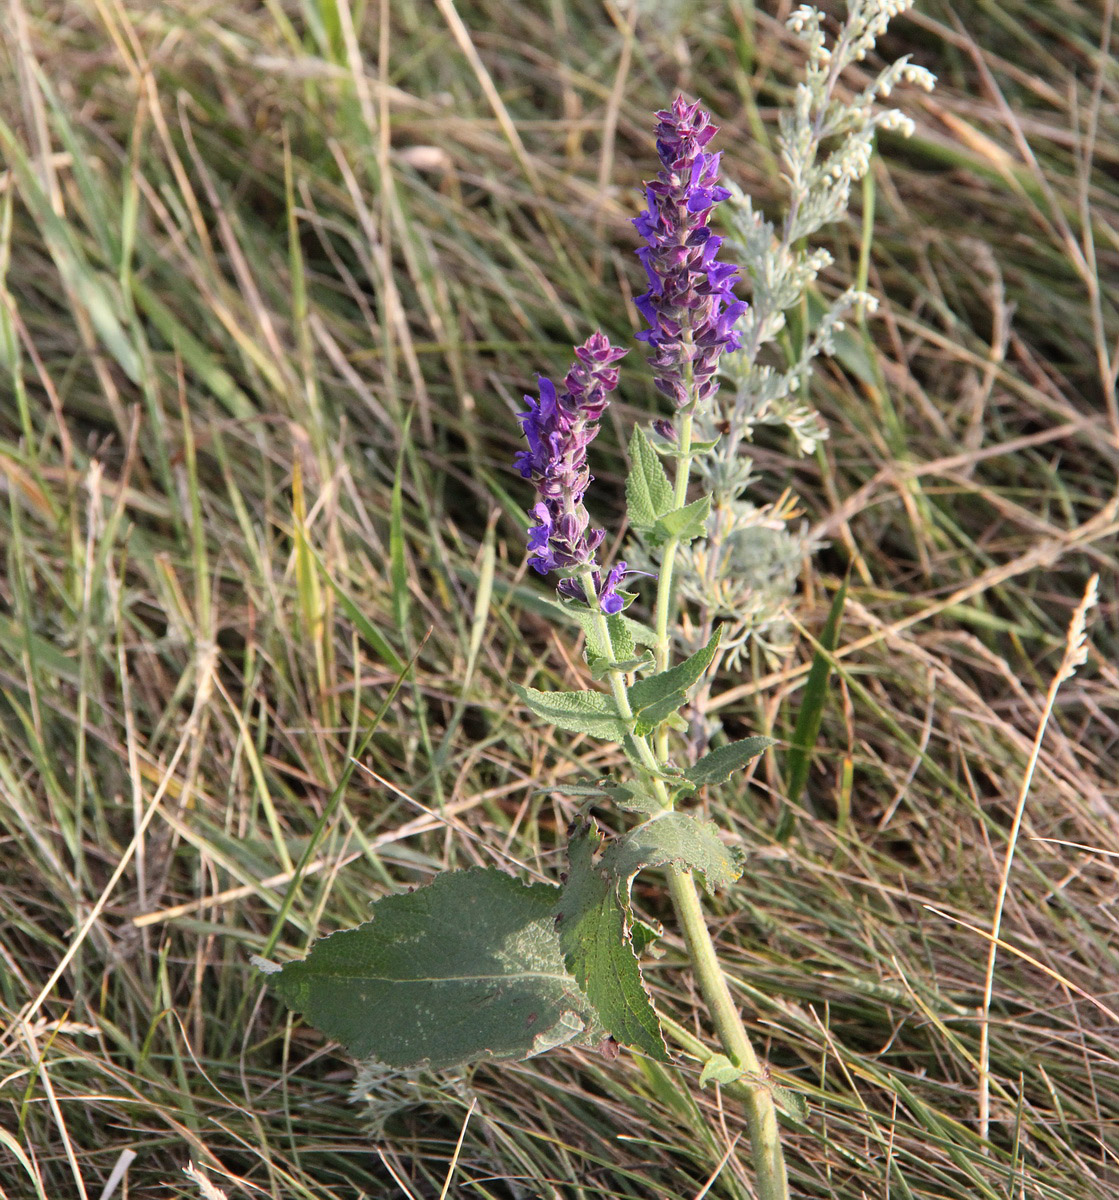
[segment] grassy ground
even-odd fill
[[[9,0],[0,71],[0,481],[0,1011],[0,1195],[97,1198],[116,1166],[131,1163],[116,1196],[207,1196],[181,1169],[192,1161],[232,1197],[438,1196],[463,1133],[449,1195],[644,1198],[750,1195],[740,1112],[696,1084],[696,1068],[572,1053],[450,1077],[364,1078],[371,1105],[352,1106],[353,1066],[264,994],[249,954],[299,955],[318,934],[363,920],[369,900],[453,864],[498,863],[529,877],[554,877],[567,809],[533,790],[599,751],[551,742],[511,701],[508,680],[577,677],[580,659],[533,607],[543,588],[523,571],[523,485],[509,470],[520,394],[599,324],[618,341],[635,330],[634,190],[653,167],[649,113],[682,88],[721,117],[727,171],[772,211],[781,201],[770,139],[798,60],[775,2],[666,3],[634,27],[626,10],[580,2],[296,0],[214,5],[195,0]],[[1119,266],[1119,76],[1106,51],[1113,5],[1092,0],[924,0],[888,39],[941,76],[935,97],[903,97],[919,128],[912,142],[884,141],[873,175],[876,372],[821,368],[813,394],[833,433],[817,460],[796,460],[779,436],[757,447],[771,499],[791,484],[828,547],[804,567],[792,657],[722,683],[723,719],[789,738],[817,634],[840,576],[853,570],[836,674],[795,835],[777,843],[784,749],[711,804],[751,854],[746,879],[716,910],[717,937],[755,1036],[774,1070],[808,1105],[785,1129],[795,1193],[809,1197],[1102,1199],[1119,1194],[1119,951],[1115,904],[1119,844],[1116,349]],[[619,433],[657,402],[636,362],[596,450],[596,504],[621,514]],[[1058,691],[1039,755],[1032,755],[1073,612],[1092,572],[1102,577],[1086,665]],[[702,1026],[672,931],[650,978],[664,1011]],[[985,1070],[980,1028],[991,919],[1006,883]],[[836,289],[857,273],[860,220],[835,232]],[[383,708],[372,744],[335,807],[330,796]],[[642,907],[667,919],[660,890],[641,885]],[[1006,852],[1021,799],[1025,812],[1008,876]],[[416,653],[416,670],[385,708],[403,664]],[[308,851],[312,869],[292,890],[292,866]],[[979,1137],[983,1094],[990,1095],[989,1143]]]

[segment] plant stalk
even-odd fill
[[[668,870],[669,889],[698,984],[728,1058],[756,1080],[763,1080],[762,1066],[752,1046],[719,961],[701,905],[698,889],[691,872],[672,867]],[[788,1184],[773,1095],[763,1081],[749,1090],[745,1104],[759,1200],[789,1200]],[[655,626],[657,637],[656,656],[658,672],[668,668],[671,651],[668,623],[673,604],[672,576],[679,539],[673,538],[665,545],[658,584]],[[674,501],[677,508],[685,505],[690,475],[693,416],[689,409],[680,414],[678,445],[680,450],[674,483]],[[656,760],[663,765],[668,759],[668,730],[663,726],[656,736]]]
[[[789,1200],[787,1175],[780,1140],[776,1108],[772,1093],[764,1081],[763,1068],[753,1048],[719,962],[706,922],[695,881],[690,872],[670,867],[668,874],[670,892],[700,990],[709,1009],[720,1041],[728,1058],[750,1078],[759,1082],[749,1089],[744,1099],[759,1200]]]
[[[788,1200],[789,1192],[773,1094],[765,1083],[762,1066],[752,1046],[719,961],[707,924],[694,878],[690,871],[668,868],[669,890],[696,978],[727,1057],[748,1076],[742,1096],[745,1105],[759,1200]],[[679,539],[673,538],[664,545],[656,606],[656,670],[667,670],[672,649],[667,625],[672,605],[672,575]],[[681,414],[678,444],[681,452],[675,478],[674,499],[677,509],[685,504],[689,478],[693,417],[689,411]],[[668,760],[668,730],[663,729],[656,735],[656,751],[644,737],[633,739],[652,773]],[[594,587],[592,574],[587,570],[581,577],[587,599],[596,617],[600,639],[607,648],[611,645],[607,622]],[[613,697],[623,720],[633,716],[621,671],[608,672]],[[666,809],[672,806],[665,782],[654,773],[652,782]]]

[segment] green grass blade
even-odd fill
[[[795,822],[794,808],[798,805],[807,781],[814,748],[818,737],[827,695],[833,655],[837,647],[841,620],[849,583],[845,577],[834,597],[805,686],[802,700],[786,759],[786,804],[778,825],[777,836],[782,842],[791,836]]]

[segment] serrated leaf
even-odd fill
[[[620,663],[634,659],[636,655],[636,648],[634,638],[621,614],[615,614],[607,617],[607,622],[614,659]]]
[[[686,698],[686,691],[700,679],[713,660],[721,635],[721,627],[717,627],[713,633],[706,646],[683,662],[668,670],[635,683],[627,689],[630,705],[635,713],[640,713],[654,705],[666,700],[677,693],[681,693],[681,699],[668,711],[675,711]]]
[[[588,691],[564,692],[543,692],[536,689],[513,685],[515,692],[534,713],[564,731],[585,733],[608,740],[622,742],[627,733],[627,727],[617,710],[613,697],[600,692]]]
[[[374,904],[372,922],[321,939],[305,959],[287,964],[268,981],[285,1002],[358,1058],[374,1057],[398,1069],[453,1067],[482,1060],[523,1059],[563,1043],[592,1044],[603,1036],[592,1006],[566,968],[553,916],[560,890],[544,883],[528,886],[491,867],[446,873],[414,892],[387,897]]]
[[[598,680],[613,672],[631,673],[648,667],[655,660],[652,651],[648,650],[637,656],[634,635],[622,614],[615,614],[605,618],[610,640],[609,654],[604,655],[598,651],[602,641],[600,629],[595,625],[593,644],[589,636],[586,657],[593,678]]]
[[[631,937],[628,895],[621,892],[616,881],[593,860],[602,843],[602,836],[591,821],[569,843],[570,871],[555,914],[566,966],[582,986],[604,1027],[618,1042],[639,1049],[658,1061],[668,1061],[668,1054],[655,1012],[641,977],[640,968]]]
[[[631,781],[624,784],[608,784],[599,789],[605,802],[611,803],[626,811],[650,815],[662,811],[665,807],[664,801],[655,794],[636,782]]]
[[[588,606],[570,601],[554,605],[554,610],[579,627],[585,635],[588,651],[605,658],[610,654],[612,647],[607,647],[602,640],[597,616]],[[607,623],[613,637],[613,629],[618,626],[625,630],[635,645],[654,646],[658,640],[655,631],[639,621],[620,613],[608,617]]]
[[[680,691],[671,694],[662,701],[649,707],[640,714],[635,721],[634,732],[637,736],[643,737],[654,731],[663,722],[667,723],[669,728],[685,734],[689,727],[685,718],[677,711],[686,700],[686,692]]]
[[[631,878],[644,868],[674,865],[700,874],[709,890],[730,887],[742,874],[740,855],[720,840],[717,827],[710,821],[683,813],[673,812],[652,819],[638,826],[614,843],[603,857],[603,866],[628,887]]]
[[[702,1088],[713,1082],[724,1085],[735,1082],[745,1074],[742,1068],[736,1066],[724,1055],[715,1053],[704,1065],[700,1074],[699,1083]]]
[[[626,484],[627,513],[630,525],[639,530],[651,529],[663,515],[673,510],[674,493],[659,457],[644,431],[639,426],[634,428],[629,445],[629,453],[632,465]]]
[[[775,739],[758,735],[717,748],[701,758],[697,763],[684,769],[683,774],[691,782],[697,786],[713,785],[725,782],[747,763],[761,754],[771,745],[775,744]]]
[[[689,504],[665,514],[654,523],[651,539],[658,544],[673,539],[686,543],[706,535],[706,522],[710,514],[711,496],[704,496]]]

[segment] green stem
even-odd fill
[[[657,641],[655,649],[658,672],[667,669],[671,646],[671,641],[668,630],[668,620],[672,607],[672,581],[674,570],[674,562],[680,542],[678,538],[671,538],[664,546],[660,571],[656,604],[656,627]],[[674,507],[679,508],[685,505],[690,475],[693,418],[691,413],[686,413],[681,417],[678,441],[680,453],[675,479]]]
[[[668,670],[671,651],[671,639],[668,628],[669,615],[673,608],[672,591],[674,564],[680,541],[674,537],[665,544],[659,573],[655,615],[655,630],[657,637],[655,652],[657,672]],[[677,459],[674,494],[674,506],[678,509],[686,503],[691,464],[691,447],[693,427],[692,412],[684,412],[680,419],[678,442],[681,457]],[[656,752],[658,760],[663,763],[668,758],[668,728],[663,726],[656,736]]]
[[[704,916],[696,883],[690,872],[670,866],[668,874],[670,892],[699,988],[709,1009],[724,1051],[732,1063],[757,1080],[764,1079],[761,1064],[752,1046],[722,969]],[[775,1102],[769,1088],[759,1082],[744,1097],[759,1200],[789,1200],[788,1182],[780,1141]],[[672,651],[668,620],[673,609],[673,572],[680,539],[672,538],[665,545],[660,568],[655,617],[657,671],[667,670]],[[690,474],[693,419],[690,410],[680,415],[674,501],[676,508],[685,505]],[[662,765],[668,758],[668,730],[664,726],[656,735],[655,761]]]
[[[754,1080],[764,1080],[763,1068],[752,1046],[722,970],[703,913],[696,884],[690,872],[671,867],[668,874],[670,892],[700,990],[708,1006],[721,1043],[728,1058]],[[780,1140],[776,1108],[771,1090],[761,1081],[748,1088],[744,1098],[759,1200],[789,1200],[788,1182]]]
[[[603,645],[610,651],[612,645],[607,621],[594,586],[592,573],[588,570],[579,576],[589,605],[595,617],[598,634]],[[645,738],[633,737],[643,761],[651,773],[653,785],[666,810],[672,808],[672,802],[664,782],[659,776],[659,762]],[[615,703],[622,718],[628,722],[634,715],[628,699],[628,694],[620,670],[610,670],[608,677]]]

